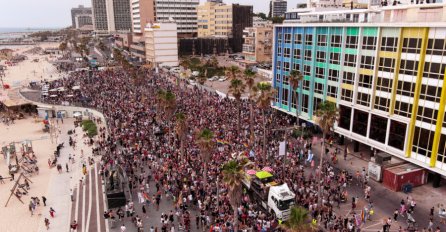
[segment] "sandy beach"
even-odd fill
[[[0,194],[0,223],[2,227],[1,231],[11,232],[22,231],[40,231],[39,226],[43,223],[44,217],[48,217],[48,213],[49,207],[43,207],[42,201],[36,209],[36,214],[32,217],[28,207],[31,197],[39,197],[46,196],[48,199],[47,205],[55,201],[50,198],[49,186],[57,179],[58,174],[56,168],[49,169],[47,161],[53,154],[57,144],[54,138],[53,144],[49,134],[42,131],[43,125],[41,119],[35,119],[27,114],[25,119],[18,120],[8,126],[4,124],[0,124],[0,144],[2,147],[13,142],[20,142],[26,140],[31,140],[34,152],[37,157],[39,170],[39,174],[29,177],[32,182],[30,186],[29,194],[22,197],[24,205],[13,195],[6,208],[4,206],[10,194],[10,190],[16,182],[8,180],[4,180],[4,184],[0,184],[1,189]],[[51,80],[59,77],[54,66],[47,61],[52,59],[49,55],[26,54],[28,59],[13,66],[8,66],[3,81],[12,87],[8,90],[1,90],[1,95],[2,101],[7,98],[9,92],[28,85],[30,81],[39,81],[44,79]],[[5,160],[2,155],[0,159],[0,174],[4,177],[9,177],[8,168]],[[15,53],[21,53],[35,46],[24,46],[22,47],[14,47]],[[57,47],[59,43],[47,43],[38,45],[44,49],[50,47]],[[20,144],[16,143],[16,150],[20,151]],[[40,59],[35,63],[33,59]],[[16,180],[19,174],[19,172],[15,176]],[[65,188],[69,188],[68,184]]]

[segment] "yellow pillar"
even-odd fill
[[[414,137],[414,133],[416,121],[418,110],[418,104],[422,82],[422,76],[424,69],[425,56],[426,52],[428,36],[428,28],[420,28],[421,31],[422,29],[422,40],[420,56],[419,62],[419,66],[417,72],[416,86],[415,87],[413,104],[410,122],[409,127],[409,131],[407,140],[406,145],[406,157],[410,157],[412,149],[413,141]]]
[[[391,101],[389,109],[389,114],[392,115],[394,114],[394,111],[396,99],[396,90],[398,86],[398,78],[401,62],[401,58],[403,39],[403,32],[404,28],[402,27],[401,27],[399,36],[398,45],[398,49],[395,60],[395,68],[393,82],[391,96]]]
[[[436,124],[436,128],[433,143],[432,152],[430,160],[430,167],[435,167],[437,159],[439,145],[441,134],[442,129],[442,125],[444,118],[445,113],[446,97],[446,81],[443,77],[443,82],[439,109]],[[446,76],[446,70],[444,76],[445,78]]]

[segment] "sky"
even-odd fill
[[[36,28],[57,28],[66,27],[71,25],[71,14],[70,10],[71,8],[81,4],[85,6],[91,6],[91,0],[0,0],[0,28],[19,28],[23,27]],[[269,0],[222,0],[226,3],[237,3],[245,5],[254,5],[254,12],[261,12],[268,13],[269,5]],[[288,0],[288,9],[294,8],[298,2],[303,2],[303,0]],[[199,0],[203,2],[207,0]]]

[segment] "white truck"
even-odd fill
[[[295,199],[295,194],[291,191],[286,183],[280,184],[276,183],[272,174],[264,171],[255,173],[257,175],[247,175],[243,182],[245,188],[254,201],[261,205],[263,209],[272,214],[279,220],[284,221],[288,220],[290,215],[290,208],[294,205]]]

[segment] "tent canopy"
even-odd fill
[[[256,173],[256,177],[260,179],[263,179],[268,178],[273,176],[272,174],[266,171],[260,171]]]

